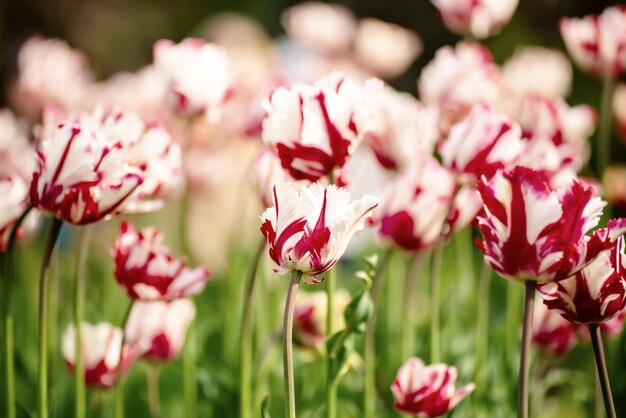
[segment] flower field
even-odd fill
[[[611,418],[626,416],[626,336],[623,331],[626,314],[626,153],[626,6],[610,3],[450,0],[398,4],[398,12],[375,13],[377,3],[269,2],[266,11],[244,1],[228,13],[187,0],[180,4],[90,4],[69,0],[58,10],[75,9],[72,19],[35,0],[6,8],[6,28],[0,35],[3,86],[0,92],[0,337],[0,417],[75,418],[173,417],[306,418],[464,417]],[[399,23],[406,7],[425,27]],[[141,34],[125,25],[134,19],[149,22]],[[59,35],[45,36],[30,29],[50,26]]]

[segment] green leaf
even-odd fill
[[[261,406],[261,418],[271,418],[269,411],[269,394],[266,394],[264,398],[263,399]]]

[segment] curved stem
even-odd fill
[[[292,339],[293,323],[293,319],[295,304],[295,297],[301,281],[302,273],[298,271],[292,272],[290,284],[288,290],[284,313],[283,326],[283,366],[284,376],[285,398],[286,418],[296,418],[295,392],[293,365],[293,343]]]
[[[596,324],[589,324],[589,330],[591,337],[600,385],[604,402],[606,413],[608,418],[615,418],[617,417],[613,401],[606,363],[604,352],[599,324],[595,323]]]
[[[83,358],[82,353],[82,341],[81,324],[83,320],[84,304],[84,288],[86,268],[90,244],[93,231],[93,225],[88,225],[83,228],[78,250],[74,286],[74,307],[75,341],[75,368],[74,372],[75,384],[75,414],[76,418],[83,418],[86,414],[86,395]]]
[[[488,354],[488,339],[489,319],[490,297],[490,289],[492,274],[491,268],[485,263],[483,263],[480,274],[479,281],[477,305],[477,316],[476,345],[476,364],[475,368],[474,379],[477,380],[482,376],[482,368],[486,361]]]
[[[123,378],[122,369],[124,345],[126,338],[126,326],[131,312],[135,302],[134,298],[129,304],[123,318],[121,327],[122,329],[122,338],[120,346],[120,350],[116,372],[115,395],[115,418],[123,418],[124,416],[123,384]]]
[[[147,364],[146,373],[147,397],[150,415],[151,418],[157,418],[161,416],[160,400],[159,389],[159,370],[157,365],[153,364]]]
[[[437,242],[433,251],[432,258],[431,285],[431,289],[430,300],[431,304],[430,339],[430,363],[433,364],[439,362],[440,345],[439,318],[440,281],[442,258],[445,241],[442,236]]]
[[[251,418],[251,374],[252,352],[252,324],[253,298],[256,280],[259,263],[265,248],[266,240],[261,240],[251,260],[246,279],[246,286],[244,298],[240,337],[241,348],[240,351],[240,418]]]
[[[415,336],[415,294],[421,268],[426,257],[426,253],[422,252],[417,252],[413,258],[411,266],[405,279],[403,306],[405,325],[401,330],[402,334],[402,354],[401,358],[405,359],[413,355]]]
[[[62,221],[53,217],[48,234],[48,238],[41,266],[39,282],[39,326],[38,359],[39,364],[38,377],[38,418],[48,418],[48,394],[47,390],[48,376],[48,309],[49,283],[50,262],[55,245],[62,226]]]
[[[604,77],[600,113],[600,122],[598,130],[597,143],[597,148],[595,151],[597,175],[601,179],[604,172],[610,161],[611,135],[613,108],[612,101],[615,85],[615,77],[608,71]]]
[[[530,349],[534,308],[535,293],[536,287],[536,282],[532,281],[525,281],[525,292],[522,335],[522,340],[519,375],[518,388],[518,397],[517,414],[518,418],[528,418],[528,387],[529,371]]]
[[[364,339],[364,362],[365,366],[364,389],[364,418],[375,418],[376,392],[376,378],[375,374],[376,364],[376,352],[375,348],[376,326],[376,311],[385,275],[385,271],[393,252],[393,248],[388,248],[378,266],[378,269],[374,278],[371,293],[372,301],[374,309],[366,325],[366,329]]]

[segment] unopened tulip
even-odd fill
[[[142,171],[128,163],[128,151],[119,140],[111,142],[95,132],[86,123],[62,123],[41,138],[37,153],[38,161],[38,170],[34,173],[30,189],[30,198],[33,206],[58,218],[71,223],[80,225],[92,223],[106,218],[122,211],[130,198],[143,181]]]
[[[275,148],[283,166],[294,179],[315,181],[329,174],[335,169],[343,166],[355,147],[357,132],[354,119],[355,94],[359,91],[355,81],[338,73],[332,73],[312,85],[300,84],[275,89],[263,103],[267,114],[263,122],[262,136],[265,143]]]
[[[211,117],[218,116],[222,106],[229,97],[233,88],[233,72],[231,64],[226,52],[222,47],[208,43],[201,39],[195,38],[188,38],[177,44],[170,40],[163,39],[156,42],[153,49],[154,61],[156,66],[161,69],[169,81],[169,93],[170,105],[175,113],[184,117],[193,117],[207,114]]]
[[[455,390],[457,375],[457,368],[441,363],[426,366],[420,358],[410,358],[399,370],[391,387],[396,409],[402,413],[422,418],[433,418],[442,416],[450,412],[458,403],[475,389],[475,385],[471,383]]]
[[[553,191],[542,173],[523,167],[517,167],[510,171],[497,173],[489,182],[485,178],[477,185],[484,205],[484,213],[478,217],[479,227],[484,240],[477,242],[483,253],[486,261],[493,269],[505,278],[542,283],[566,279],[588,266],[601,251],[612,248],[618,238],[626,229],[626,219],[609,220],[608,228],[598,230],[591,235],[586,234],[599,223],[606,202],[595,196],[593,188],[584,186],[580,181],[574,180],[562,188]]]
[[[437,9],[443,21],[447,28],[456,33],[462,35],[469,35],[479,39],[483,39],[500,31],[500,29],[508,23],[517,7],[519,0],[431,0]]]
[[[476,105],[466,118],[453,126],[448,136],[440,145],[439,149],[443,164],[455,173],[462,182],[474,183],[482,177],[491,178],[497,171],[513,167],[524,151],[525,144],[521,137],[521,130],[518,124],[512,121],[506,116],[495,111],[489,105]]]
[[[453,175],[434,158],[430,156],[425,155],[417,158],[413,165],[399,176],[389,190],[386,198],[380,208],[380,218],[379,235],[384,239],[405,250],[416,251],[428,249],[438,240],[442,232],[455,190],[455,181]]]
[[[344,253],[349,241],[356,231],[363,229],[365,220],[377,204],[377,200],[371,196],[367,195],[357,200],[352,200],[348,192],[333,185],[323,186],[317,183],[297,190],[290,183],[280,182],[274,186],[274,196],[273,207],[269,208],[263,213],[261,230],[267,241],[269,248],[269,254],[275,265],[274,271],[280,275],[295,271],[301,272],[305,280],[315,280],[315,276],[322,274],[332,267]]]
[[[578,342],[577,331],[577,326],[568,321],[554,311],[550,310],[539,301],[535,305],[534,318],[532,332],[532,343],[548,354],[555,356],[562,356],[569,352]]]
[[[582,18],[563,18],[560,23],[560,30],[567,49],[577,63],[585,70],[593,74],[601,76],[608,75],[614,77],[623,73],[626,69],[626,6],[607,7],[600,15],[588,15]]]
[[[133,348],[133,352],[144,358],[158,360],[170,360],[179,356],[183,347],[188,327],[195,317],[196,310],[193,302],[187,299],[177,299],[170,302],[160,301],[152,301],[148,302],[140,301],[135,302],[129,316],[125,330],[127,343]]]
[[[461,42],[454,46],[444,46],[437,51],[433,60],[425,66],[418,80],[419,99],[427,105],[439,107],[441,114],[440,127],[447,132],[451,125],[463,118],[475,104],[488,104],[495,103],[499,100],[501,92],[500,81],[500,71],[487,48],[479,44]]]
[[[624,244],[623,238],[621,236],[611,249],[603,251],[586,267],[570,278],[554,283],[550,283],[540,286],[539,290],[544,300],[544,304],[550,309],[561,314],[564,318],[574,323],[583,324],[607,322],[619,314],[626,304],[626,274],[623,250]]]
[[[186,267],[186,259],[182,258],[175,259],[169,248],[162,244],[162,234],[154,227],[137,230],[129,223],[123,222],[112,253],[115,264],[115,276],[118,282],[126,291],[131,298],[147,301],[154,300],[168,300],[185,297],[202,291],[210,274],[206,268],[200,267],[193,269]]]
[[[114,385],[117,375],[117,369],[120,362],[120,355],[123,333],[121,329],[110,324],[102,322],[94,325],[85,322],[81,323],[81,335],[82,345],[81,350],[85,376],[85,384],[104,387],[110,387]],[[62,352],[64,360],[70,369],[74,370],[76,355],[76,330],[74,324],[69,324],[62,337]],[[128,367],[132,360],[132,354],[126,345],[121,356],[122,371]]]

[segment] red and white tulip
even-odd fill
[[[357,138],[357,129],[354,118],[354,110],[355,96],[358,91],[356,82],[338,73],[334,73],[321,79],[313,85],[295,84],[290,87],[277,87],[262,104],[267,113],[263,123],[262,135],[265,143],[275,147],[283,168],[295,179],[300,180],[306,179],[313,182],[343,166],[354,149]]]
[[[456,368],[440,363],[426,366],[420,358],[410,358],[399,370],[391,387],[396,409],[402,413],[423,418],[433,418],[442,416],[450,412],[458,403],[475,389],[475,385],[471,383],[456,390],[455,385],[458,374]]]
[[[0,179],[0,195],[3,196],[0,206],[0,251],[6,250],[11,233],[18,219],[27,207],[28,201],[28,187],[24,180],[19,177],[6,177]]]
[[[574,348],[578,342],[578,327],[565,319],[555,311],[550,310],[539,301],[535,305],[533,325],[532,328],[532,343],[548,354],[555,356],[562,356],[566,354]]]
[[[121,356],[122,371],[128,368],[134,357],[126,344],[120,357],[120,353],[123,337],[123,333],[121,329],[108,323],[102,322],[94,325],[84,322],[81,325],[81,349],[84,371],[85,384],[92,386],[111,387],[115,384]],[[63,334],[61,351],[66,364],[73,372],[76,360],[76,330],[74,324],[69,324]]]
[[[479,39],[483,39],[500,31],[500,29],[508,23],[517,8],[518,0],[431,0],[437,9],[441,18],[448,29],[460,35],[469,35]]]
[[[193,269],[186,267],[187,261],[183,258],[174,258],[169,248],[162,243],[163,238],[160,232],[154,227],[137,230],[129,223],[125,222],[121,224],[118,237],[111,253],[115,263],[115,276],[118,282],[126,291],[131,298],[147,301],[162,300],[168,300],[185,297],[202,291],[210,275],[209,271],[203,267]]]
[[[327,336],[345,327],[343,313],[346,306],[350,301],[350,296],[348,292],[340,288],[335,295],[333,310],[334,323],[334,328],[331,332],[327,332],[326,326],[327,304],[327,295],[325,291],[305,292],[299,292],[296,298],[294,313],[294,320],[293,337],[295,342],[301,347],[319,350],[323,349]]]
[[[177,299],[170,302],[162,301],[152,301],[148,302],[140,301],[135,302],[131,311],[125,328],[126,340],[136,355],[149,359],[167,361],[179,356],[183,348],[188,327],[194,319],[196,312],[195,304],[190,299]]]
[[[626,229],[626,219],[609,220],[608,227],[587,235],[590,230],[597,226],[606,203],[594,195],[594,189],[583,185],[580,181],[574,180],[564,187],[554,190],[549,185],[548,180],[542,173],[523,167],[517,167],[510,171],[497,173],[489,182],[485,178],[477,185],[484,205],[484,213],[478,217],[479,227],[484,240],[477,242],[483,253],[486,261],[493,269],[505,278],[524,281],[530,280],[542,283],[566,279],[589,265],[601,251],[611,248],[617,239]]]
[[[316,183],[298,190],[288,183],[279,181],[274,187],[274,206],[263,212],[261,231],[268,242],[269,254],[275,265],[274,271],[279,274],[285,274],[294,271],[302,272],[305,280],[315,280],[316,276],[322,274],[332,267],[344,253],[349,241],[356,231],[363,229],[365,220],[377,204],[377,200],[371,196],[367,195],[357,200],[352,200],[348,192],[333,185],[325,186]]]
[[[582,18],[563,18],[560,23],[560,31],[566,46],[570,54],[580,67],[593,74],[600,76],[608,75],[614,77],[626,72],[626,6],[607,7],[600,15],[588,15]]]

